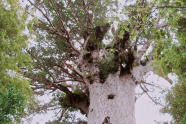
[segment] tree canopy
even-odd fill
[[[119,76],[128,75],[132,75],[136,84],[145,84],[143,77],[149,70],[149,68],[165,78],[167,78],[167,73],[174,73],[178,75],[181,82],[185,82],[185,44],[185,30],[184,26],[185,18],[185,1],[177,1],[163,0],[155,1],[137,0],[132,4],[125,6],[120,14],[127,17],[123,19],[118,17],[118,15],[114,12],[118,12],[118,2],[114,0],[81,0],[63,0],[37,0],[33,1],[29,0],[31,7],[27,6],[27,12],[35,18],[27,25],[31,33],[35,33],[37,45],[27,50],[33,59],[33,68],[28,71],[25,75],[32,80],[32,87],[38,94],[42,94],[45,91],[51,91],[54,95],[54,99],[50,102],[51,106],[58,106],[62,109],[73,111],[79,110],[84,114],[88,114],[88,108],[90,103],[89,98],[89,88],[91,84],[98,82],[103,84],[106,80],[109,74],[118,74]],[[33,8],[42,15],[38,15],[33,12]],[[146,51],[153,47],[150,53]],[[105,43],[106,39],[110,43]],[[118,24],[115,25],[116,20]]]
[[[166,42],[160,42],[159,48],[163,49],[163,53],[159,55],[155,58],[156,63],[158,64],[158,68],[159,74],[165,77],[168,73],[175,73],[178,77],[179,78],[178,83],[173,85],[171,89],[166,96],[166,102],[165,106],[163,109],[163,113],[168,113],[172,116],[175,121],[175,123],[182,122],[183,119],[185,114],[186,109],[185,104],[186,102],[184,98],[186,97],[185,91],[186,87],[185,88],[186,76],[186,48],[186,29],[185,25],[186,17],[186,13],[185,9],[181,8],[180,6],[184,7],[186,6],[186,2],[184,0],[182,1],[176,1],[172,2],[168,1],[164,1],[159,5],[162,6],[167,6],[166,10],[161,12],[161,17],[166,16],[163,18],[167,19],[169,27],[170,28],[166,29],[170,31],[170,35],[165,39],[170,41]],[[167,13],[169,13],[169,16],[167,16]]]
[[[0,0],[0,55],[0,84],[1,104],[0,102],[1,110],[1,119],[3,118],[8,122],[6,123],[10,122],[10,120],[6,120],[10,116],[18,118],[17,114],[18,115],[22,115],[24,114],[20,112],[28,113],[23,111],[25,106],[26,107],[27,107],[34,103],[33,92],[31,88],[30,87],[30,82],[27,78],[22,75],[22,73],[26,71],[26,67],[27,68],[31,65],[32,61],[30,56],[25,50],[27,47],[28,41],[28,37],[24,32],[26,28],[26,23],[27,15],[24,10],[24,9],[19,6],[19,1],[17,0],[11,0],[3,1],[5,0]],[[23,106],[23,102],[24,104],[25,102],[24,107]]]
[[[164,1],[160,3],[160,6],[169,6],[167,7],[166,7],[161,11],[158,13],[160,14],[162,18],[166,19],[169,26],[170,27],[166,29],[169,31],[169,35],[163,40],[161,37],[158,47],[158,49],[163,49],[162,54],[158,55],[158,52],[157,55],[156,60],[158,64],[159,71],[161,75],[169,73],[174,73],[178,75],[181,81],[185,81],[185,73],[186,61],[185,56],[186,58],[185,52],[186,54],[186,48],[185,50],[186,45],[185,32],[186,34],[185,27],[185,19],[186,13],[184,8],[178,7],[180,6],[184,7],[186,4],[186,2],[184,1],[176,1],[172,2],[168,1]]]
[[[22,34],[25,29],[25,21],[27,17],[26,15],[18,5],[18,1],[14,1],[12,0],[8,1],[4,1],[0,0],[0,14],[1,12],[0,18],[1,22],[0,27],[0,38],[1,36],[0,43],[0,69],[1,71],[0,76],[1,78],[0,83],[1,81],[0,86],[1,88],[5,87],[11,83],[19,87],[26,92],[31,92],[29,89],[29,83],[25,78],[21,77],[20,72],[20,68],[24,68],[25,67],[31,62],[31,58],[29,56],[24,50],[27,46],[27,42],[28,38],[26,34]]]

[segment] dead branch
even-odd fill
[[[141,84],[139,84],[144,93],[149,97],[152,101],[153,102],[157,105],[159,105],[163,106],[163,105],[152,98],[148,93],[148,91],[149,91],[143,83],[140,83]],[[145,86],[143,88],[142,84]]]

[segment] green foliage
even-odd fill
[[[156,35],[160,38],[157,38],[157,40],[155,44],[155,48],[154,52],[155,56],[155,63],[159,66],[156,66],[158,71],[157,72],[162,75],[166,75],[168,73],[172,72],[178,75],[180,79],[181,80],[185,80],[186,74],[185,72],[186,68],[186,43],[185,34],[186,36],[186,31],[185,29],[186,27],[184,22],[186,22],[186,13],[179,8],[179,9],[174,8],[170,8],[163,11],[161,12],[168,22],[171,27],[170,28],[170,32],[176,34],[176,37],[174,37],[170,34],[166,33],[163,29]],[[183,1],[176,1],[170,4],[180,5],[184,3]],[[163,0],[161,4],[163,5],[166,3]],[[167,17],[166,12],[168,12],[170,16]],[[185,3],[184,6],[186,5]]]
[[[10,85],[7,90],[7,92],[5,88],[3,93],[0,93],[0,122],[3,124],[7,124],[12,122],[12,118],[13,119],[18,122],[19,122],[20,117],[21,117],[24,112],[26,99],[25,98],[25,97],[20,90],[15,88],[14,86]]]
[[[83,94],[81,89],[77,89],[73,91],[75,98],[74,97],[73,102],[67,95],[63,94],[58,98],[59,102],[58,104],[64,109],[70,111],[68,112],[73,112],[78,110],[78,108],[74,105],[79,103],[85,101],[87,101],[87,105],[88,103],[88,97]],[[82,112],[84,111],[80,111],[82,115],[83,114],[86,114]]]
[[[181,122],[183,120],[186,110],[186,85],[185,81],[181,81],[173,87],[166,96],[166,108],[165,106],[162,110],[163,113],[170,113],[168,114],[172,115],[173,119],[177,122]]]
[[[1,74],[6,72],[7,69],[16,70],[14,71],[18,70],[19,67],[24,66],[27,61],[28,63],[30,59],[29,57],[24,51],[23,53],[23,48],[25,48],[27,44],[26,41],[28,39],[26,35],[24,35],[22,31],[26,30],[25,29],[25,14],[18,5],[18,2],[12,0],[7,3],[1,1],[0,2],[0,14],[1,12],[0,18],[1,22],[0,27],[0,38],[1,36],[0,43],[0,57],[1,62],[0,66],[1,70]]]
[[[31,106],[33,105],[34,101],[32,89],[30,87],[30,81],[21,74],[24,73],[26,69],[27,68],[31,67],[32,60],[25,50],[27,47],[28,42],[27,42],[29,37],[25,34],[24,33],[24,32],[26,28],[26,23],[27,15],[24,10],[24,9],[19,6],[19,0],[0,0],[0,53],[0,93],[2,93],[7,90],[8,90],[10,83],[14,87],[12,92],[17,93],[21,93],[25,95],[25,99],[26,103],[25,105],[26,107]],[[1,105],[9,106],[11,110],[11,112],[20,111],[20,112],[23,110],[19,110],[18,105],[22,105],[19,101],[19,96],[18,96],[11,100],[15,100],[17,108],[11,108],[10,104],[14,105],[13,104],[10,99],[6,101],[2,101]],[[15,89],[19,89],[21,91],[16,91],[14,92]],[[20,101],[22,99],[21,95],[20,97]],[[4,94],[5,98],[7,94]],[[7,103],[9,100],[11,103]],[[13,95],[11,96],[15,95],[17,94],[11,94]],[[8,112],[8,108],[6,108],[7,110]],[[19,115],[18,113],[16,117]],[[10,115],[6,115],[7,117]]]
[[[38,19],[38,23],[34,24],[32,23],[37,21],[31,21],[28,25],[32,31],[33,28],[37,38],[37,46],[32,47],[31,52],[39,62],[35,64],[28,74],[33,79],[33,83],[45,86],[49,83],[55,82],[54,78],[60,80],[65,78],[84,79],[82,75],[75,73],[71,75],[74,70],[66,66],[65,63],[70,63],[75,68],[87,76],[87,78],[92,76],[86,69],[82,69],[76,60],[79,59],[78,52],[73,51],[72,45],[81,52],[83,47],[82,40],[86,39],[83,35],[84,31],[91,35],[89,42],[89,48],[97,45],[101,50],[105,46],[101,43],[96,43],[97,38],[95,35],[95,27],[101,26],[110,21],[106,16],[111,14],[108,12],[114,8],[110,5],[114,5],[118,2],[114,0],[89,0],[85,3],[80,0],[74,0],[70,2],[67,0],[56,0],[54,4],[48,0],[34,0],[36,5],[44,11],[45,15]],[[137,0],[135,4],[125,7],[123,12],[129,18],[124,21],[117,18],[115,19],[120,23],[116,32],[113,31],[117,37],[124,38],[123,35],[127,31],[130,35],[130,39],[123,47],[123,53],[129,53],[129,49],[137,53],[137,47],[141,45],[149,45],[150,43],[154,44],[153,56],[155,61],[154,68],[161,76],[171,72],[175,73],[179,76],[181,81],[184,81],[185,73],[185,46],[185,32],[183,26],[185,26],[185,15],[182,9],[175,7],[177,8],[158,8],[158,6],[185,6],[185,2],[182,0],[171,1],[170,0],[146,1],[144,5],[141,0]],[[107,78],[110,73],[112,74],[118,71],[118,48],[113,48],[117,40],[111,46],[112,48],[101,58],[100,69],[100,78],[104,80]],[[67,96],[68,95],[61,94],[56,97],[62,107],[63,108],[73,110],[77,110]],[[161,14],[161,22],[168,22],[168,28],[156,28],[155,24],[157,24],[156,19]],[[87,51],[83,57],[83,59],[87,60],[91,63],[92,62],[90,50],[86,49]],[[76,95],[81,99],[85,97],[78,96],[81,93],[78,91],[71,91]],[[130,59],[123,55],[122,62]],[[174,42],[172,34],[175,34],[177,41]],[[103,40],[102,36],[99,40]],[[84,4],[88,5],[87,8]],[[75,52],[73,55],[72,51]]]
[[[63,96],[59,97],[60,104],[62,107],[63,108],[66,110],[67,109],[72,112],[73,111],[77,111],[78,110],[71,102],[73,101],[70,101],[69,97],[67,95],[63,94],[61,95]]]
[[[186,33],[186,24],[185,26],[186,19],[186,15],[185,11],[181,8],[176,8],[172,7],[174,8],[162,8],[163,11],[160,11],[159,14],[160,15],[168,22],[169,27],[169,31],[168,33],[165,29],[161,29],[158,33],[158,31],[156,31],[156,37],[155,48],[153,52],[154,54],[154,71],[155,71],[160,75],[167,78],[167,74],[171,72],[176,74],[179,78],[179,82],[174,86],[172,88],[169,92],[166,97],[166,106],[162,110],[163,113],[168,113],[172,116],[175,121],[175,123],[185,123],[181,121],[184,119],[184,115],[186,111],[186,99],[185,101],[186,95],[186,83],[185,85],[186,79],[186,53],[186,41],[186,37],[185,39]],[[186,6],[186,4],[185,0],[181,0],[171,1],[170,1],[163,0],[159,1],[158,6]],[[171,35],[175,33],[175,36]]]
[[[0,22],[1,20],[0,29],[0,78],[1,76],[0,85],[0,89],[5,86],[6,87],[10,82],[14,83],[18,83],[15,85],[22,85],[20,84],[24,82],[24,86],[27,85],[27,87],[29,87],[28,80],[26,84],[26,80],[24,78],[22,82],[21,75],[19,74],[20,68],[21,67],[26,67],[31,62],[31,58],[29,56],[24,50],[25,47],[26,49],[28,37],[22,32],[26,29],[25,28],[26,15],[24,12],[18,5],[18,1],[14,0],[10,0],[6,2],[1,0],[0,1]]]
[[[181,122],[178,122],[178,124],[185,124],[186,123],[186,113],[184,114],[183,119],[181,120]],[[176,123],[177,124],[177,123]]]
[[[63,93],[62,95],[61,92],[58,92],[53,94],[53,98],[52,103],[57,106],[59,106],[64,113],[63,116],[62,120],[59,122],[60,121],[56,121],[59,119],[52,121],[46,122],[46,124],[71,124],[73,121],[74,123],[77,118],[76,117],[76,112],[79,110],[73,105],[72,104],[72,103],[68,97],[67,98],[66,94]],[[83,92],[79,90],[77,90],[72,91],[76,94],[82,94],[79,92]]]
[[[72,43],[76,48],[76,41],[80,41],[84,38],[83,35],[84,32],[88,31],[91,35],[89,43],[93,43],[96,39],[95,34],[95,26],[104,26],[105,23],[109,22],[106,17],[106,13],[113,10],[113,8],[115,12],[117,8],[117,0],[108,0],[104,1],[100,0],[87,0],[88,11],[86,12],[83,7],[83,1],[79,0],[68,1],[66,0],[55,0],[54,6],[51,1],[47,0],[34,0],[33,4],[34,3],[40,8],[44,7],[43,11],[47,11],[46,13],[50,20],[51,24],[44,17],[40,15],[38,19],[34,18],[28,25],[31,33],[33,33],[36,35],[36,39],[37,45],[30,49],[31,53],[44,65],[42,66],[35,62],[32,70],[31,68],[28,73],[28,77],[33,79],[33,85],[42,84],[46,87],[46,82],[52,82],[52,78],[43,67],[44,66],[51,71],[54,76],[56,80],[63,78],[62,76],[66,77],[67,74],[64,71],[71,73],[67,68],[64,63],[72,62],[72,63],[76,62],[73,60],[77,59],[77,55],[71,54],[72,50],[71,46],[66,38],[60,35],[66,34],[64,27],[64,25],[67,29]],[[62,97],[60,94],[57,98],[61,97],[64,99],[60,101],[60,105],[66,109],[72,105],[68,97],[63,94]],[[83,57],[90,62],[92,61],[90,51],[87,50],[87,53]],[[89,24],[86,22],[91,21],[87,18],[87,14],[90,19],[94,18],[92,24]],[[95,44],[101,49],[105,44],[99,43]],[[52,25],[55,27],[56,31],[50,26]],[[72,92],[76,95],[76,91]],[[114,5],[116,7],[110,7]],[[76,73],[73,74],[76,76]]]
[[[82,92],[82,88],[79,87],[77,88],[72,91],[73,93],[73,99],[70,99],[66,94],[59,92],[53,94],[52,104],[57,105],[55,106],[60,106],[60,108],[66,111],[67,111],[68,114],[72,114],[72,112],[74,112],[78,111],[78,108],[74,105],[77,104],[78,104],[82,102],[82,103],[85,102],[86,104],[90,104],[88,102],[88,97]],[[85,114],[86,113],[82,113],[84,112],[80,110],[81,114]]]
[[[110,52],[106,54],[108,55],[103,56],[102,61],[101,59],[100,70],[100,78],[104,80],[108,77],[109,74],[113,74],[118,71],[118,56],[114,54],[118,52],[114,49],[110,49],[109,51]]]
[[[79,95],[82,93],[82,89],[77,88],[77,89],[74,90],[73,93]]]
[[[130,33],[130,37],[131,41],[135,38],[142,37],[147,39],[147,42],[142,42],[145,40],[138,41],[138,43],[147,44],[153,43],[154,46],[153,51],[153,57],[154,59],[153,64],[153,68],[156,73],[161,76],[166,78],[168,73],[175,73],[179,78],[179,83],[172,88],[167,95],[166,99],[167,105],[165,109],[164,107],[164,112],[172,115],[176,122],[180,122],[182,120],[186,110],[185,109],[186,104],[185,97],[186,99],[185,93],[186,89],[185,85],[186,77],[186,38],[186,28],[185,24],[186,20],[186,14],[185,9],[177,6],[186,6],[185,0],[178,0],[172,1],[168,0],[150,1],[146,2],[145,8],[143,6],[140,0],[139,0],[134,4],[124,8],[124,12],[127,13],[128,19],[123,25],[130,24],[130,29],[132,29]],[[153,25],[157,24],[167,23],[167,27],[157,28]],[[158,23],[155,19],[160,15],[160,20]],[[155,12],[157,16],[154,18],[151,14]],[[140,29],[137,33],[134,29],[136,29]],[[160,8],[152,8],[159,6]],[[154,9],[158,9],[156,13]],[[122,37],[123,30],[120,35]]]

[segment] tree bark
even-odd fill
[[[107,79],[103,84],[101,83],[95,83],[91,84],[89,88],[90,98],[90,102],[88,118],[88,124],[135,124],[135,84],[133,80],[132,79],[131,75],[118,76],[117,74],[113,75],[110,74]]]

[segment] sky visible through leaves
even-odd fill
[[[136,124],[157,124],[157,122],[163,122],[170,121],[172,118],[167,114],[161,114],[160,111],[161,107],[157,105],[155,105],[147,95],[144,94],[138,98],[135,105],[136,109],[135,114],[136,120]],[[147,78],[148,82],[154,83],[160,86],[165,89],[168,88],[168,89],[170,88],[170,84],[165,80],[163,78],[159,77],[152,72],[150,72]],[[32,120],[31,123],[36,124],[36,123],[40,124],[44,124],[46,122],[51,121],[54,119],[54,115],[56,115],[51,111],[47,112],[49,113],[39,115],[35,115]],[[151,95],[158,98],[162,97],[162,95],[161,90],[157,90],[155,92],[154,89],[150,88],[152,90]],[[44,96],[39,98],[39,99],[45,101],[43,102],[47,102],[50,100],[47,98],[52,97],[49,95],[44,95]],[[141,87],[137,87],[135,92],[140,94],[143,91],[139,88]],[[171,79],[173,79],[175,83],[176,82],[176,78],[174,75],[170,75]],[[126,5],[126,4],[124,1],[120,0],[118,1],[122,4],[119,5]],[[132,0],[128,0],[128,2],[127,4],[129,4],[133,1]],[[77,114],[77,117],[82,117],[81,115]]]

